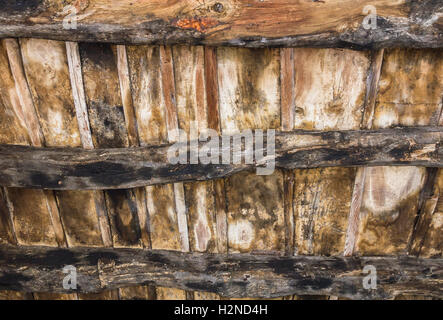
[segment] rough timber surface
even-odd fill
[[[339,47],[358,48],[393,47],[439,47],[443,46],[442,17],[443,6],[441,2],[436,0],[415,1],[365,0],[314,1],[280,0],[259,1],[255,0],[212,0],[202,2],[198,0],[158,0],[136,1],[129,0],[115,1],[110,5],[106,0],[71,0],[62,2],[54,0],[44,0],[20,1],[6,0],[0,10],[0,37],[42,37],[58,40],[104,42],[143,44],[175,44],[179,43],[194,44],[247,46],[251,47],[282,46]],[[373,29],[365,29],[363,22],[368,13],[366,5],[371,5],[376,11],[377,28]]]
[[[229,176],[244,171],[249,171],[261,165],[260,161],[249,164],[190,164],[171,164],[168,160],[168,151],[172,144],[159,146],[132,148],[119,148],[88,150],[63,148],[38,148],[9,145],[0,145],[0,184],[9,187],[28,187],[61,190],[90,189],[118,189],[193,180],[210,180]],[[405,166],[410,165],[439,167],[443,165],[440,144],[442,131],[441,127],[417,127],[413,128],[387,129],[370,131],[295,131],[276,134],[275,167],[284,169],[330,167],[349,167],[366,165],[375,166],[386,165]],[[272,174],[267,176],[257,176],[257,179],[274,178]],[[245,152],[236,152],[231,145],[231,152],[234,156]],[[204,144],[200,142],[199,149]],[[217,149],[217,156],[221,156]],[[234,175],[233,179],[240,177]]]
[[[190,290],[203,290],[216,293],[226,297],[275,297],[293,294],[329,294],[362,299],[391,298],[398,292],[413,294],[419,293],[441,299],[442,295],[443,268],[442,259],[418,259],[414,257],[356,257],[292,256],[287,257],[272,255],[230,254],[188,253],[173,251],[131,249],[79,248],[65,249],[42,247],[20,247],[8,245],[0,245],[0,289],[28,291],[64,292],[62,281],[66,275],[63,271],[63,265],[76,265],[78,276],[78,292],[91,292],[138,284],[153,284]],[[364,289],[362,285],[364,274],[362,270],[365,265],[373,265],[377,271],[377,288],[373,290]]]
[[[355,269],[344,275],[346,282],[351,276],[361,288],[362,266],[351,262],[360,259],[385,259],[381,266],[405,259],[400,255],[407,254],[426,264],[436,262],[441,269],[442,174],[435,146],[439,145],[443,90],[442,49],[356,51],[344,49],[312,49],[306,48],[256,49],[185,46],[161,47],[80,43],[24,38],[1,40],[0,48],[0,144],[11,169],[23,160],[23,172],[31,169],[25,161],[50,161],[45,153],[89,154],[95,157],[119,155],[121,162],[142,150],[162,153],[176,139],[170,129],[179,128],[189,131],[193,120],[200,131],[206,127],[215,129],[219,135],[239,132],[248,128],[277,129],[277,147],[292,156],[278,159],[276,172],[268,177],[259,177],[242,167],[231,175],[208,176],[206,167],[201,167],[201,182],[187,175],[185,184],[162,184],[123,190],[133,185],[121,185],[115,191],[59,190],[55,191],[2,187],[0,191],[0,243],[35,247],[30,251],[59,246],[74,250],[103,250],[117,253],[134,249],[135,255],[173,249],[171,261],[194,258],[193,254],[226,259],[216,254],[241,253],[248,262],[293,255],[306,266],[304,254],[312,255],[315,261],[338,260]],[[441,274],[431,274],[435,281],[426,287],[417,281],[404,283],[414,271],[384,279],[391,282],[385,292],[345,292],[332,284],[331,290],[312,283],[312,271],[317,279],[326,276],[307,269],[308,280],[288,288],[284,286],[259,293],[263,279],[275,279],[274,264],[253,274],[242,271],[234,285],[216,286],[201,281],[201,275],[212,275],[212,269],[201,269],[191,284],[156,278],[152,274],[134,277],[118,264],[119,280],[102,272],[108,284],[96,289],[101,293],[81,293],[68,295],[34,287],[39,293],[13,292],[22,288],[8,286],[10,290],[0,292],[0,298],[29,299],[202,299],[228,297],[270,297],[314,294],[322,298],[396,298],[426,296],[441,298]],[[326,165],[392,165],[397,156],[405,167],[314,168],[321,160]],[[354,236],[352,253],[369,257],[341,258],[349,235]],[[404,152],[389,152],[389,162],[363,162],[379,147],[378,156],[387,161],[385,148]],[[95,166],[93,171],[111,169],[112,179],[119,177],[119,171],[105,166]],[[12,150],[20,150],[22,155],[38,152],[42,158],[14,156]],[[181,27],[198,27],[199,21],[178,21]],[[97,264],[109,271],[113,264],[103,257]],[[95,1],[74,3],[80,11]],[[165,265],[163,259],[160,266],[175,271],[176,262]],[[360,194],[359,206],[354,206],[354,194]],[[245,281],[250,284],[243,290],[236,287]],[[323,6],[323,2],[311,2],[305,5]],[[364,171],[367,177],[362,180],[358,173]],[[42,183],[43,175],[33,177]],[[430,0],[422,5],[437,5]],[[50,182],[59,188],[58,179]],[[334,272],[343,266],[334,264]],[[437,18],[432,28],[441,24]],[[140,153],[142,162],[148,158]]]

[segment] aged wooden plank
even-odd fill
[[[31,141],[26,128],[26,124],[17,92],[14,79],[10,69],[8,56],[4,41],[0,41],[0,71],[2,75],[0,78],[0,111],[2,115],[0,118],[0,142],[5,143],[25,145],[29,145]]]
[[[367,169],[363,167],[357,169],[355,177],[349,212],[348,224],[346,234],[345,244],[343,253],[345,256],[349,256],[353,254],[358,235],[360,220],[360,211],[363,198],[363,192],[367,173]],[[384,49],[371,52],[371,65],[368,71],[366,93],[364,104],[363,116],[360,127],[364,129],[371,129],[375,111],[376,100],[378,92],[378,85],[383,61]]]
[[[435,213],[439,197],[440,197],[439,178],[439,168],[428,168],[425,182],[420,194],[417,214],[408,244],[407,249],[408,254],[419,256],[421,252],[423,245],[432,222],[434,213]],[[438,241],[435,246],[435,250],[438,250]]]
[[[443,253],[443,236],[442,232],[443,222],[443,201],[441,196],[443,188],[443,172],[440,168],[436,174],[435,183],[429,193],[424,195],[422,204],[419,212],[418,219],[415,224],[413,232],[410,239],[409,254],[426,258],[429,257],[441,257]],[[433,179],[428,179],[430,183]]]
[[[168,134],[168,141],[173,143],[178,142],[180,138],[178,132],[179,127],[178,118],[177,94],[175,84],[174,64],[171,47],[161,46],[160,49],[160,65],[162,85],[162,91],[165,110],[165,117]],[[181,248],[184,252],[189,251],[189,237],[187,221],[184,187],[182,183],[174,183],[173,187],[178,229],[181,241]]]
[[[280,51],[280,63],[281,113],[281,131],[290,131],[294,129],[295,107],[295,79],[294,56],[294,52],[293,48],[282,48]],[[294,199],[295,173],[293,170],[285,170],[283,173],[283,192],[285,227],[285,254],[292,255],[295,251],[295,235],[294,212],[294,207],[293,203]]]
[[[20,39],[21,53],[27,80],[35,108],[42,131],[46,146],[57,147],[80,147],[81,143],[73,100],[70,82],[70,74],[67,59],[65,43],[56,41],[35,39]],[[52,220],[59,222],[53,224],[55,228],[59,244],[68,245],[61,221],[62,219],[60,212],[60,217]],[[51,201],[53,208],[50,212],[58,212],[61,205]],[[54,91],[58,93],[55,96]]]
[[[280,75],[279,50],[270,49],[253,50],[249,49],[217,48],[220,127],[223,135],[233,135],[249,129],[278,129],[280,125],[280,96],[279,79]],[[226,179],[225,184],[227,207],[227,235],[229,252],[274,251],[284,251],[284,243],[279,240],[284,239],[284,216],[282,200],[283,184],[282,172],[278,171],[271,175],[265,176],[258,176],[250,172],[243,172]],[[231,153],[226,150],[224,154]]]
[[[441,47],[443,43],[442,38],[442,4],[438,1],[405,1],[373,0],[307,1],[285,0],[262,1],[246,0],[213,0],[202,2],[198,0],[174,1],[150,0],[139,2],[128,0],[119,1],[110,6],[106,0],[95,0],[68,2],[35,0],[24,3],[9,1],[0,9],[0,37],[42,37],[58,40],[158,44],[188,43],[193,44],[246,46],[252,47],[277,46],[304,46],[366,48],[399,46],[408,47]],[[377,25],[372,29],[364,23],[368,18],[368,13],[376,14]]]
[[[178,118],[177,93],[176,88],[173,56],[172,47],[166,46],[160,46],[159,50],[160,56],[160,64],[162,87],[162,92],[165,111],[166,128],[167,128],[169,142],[175,142],[179,141],[180,137],[178,133],[179,125]],[[173,183],[173,196],[175,207],[177,225],[180,238],[180,250],[184,252],[190,251],[187,209],[185,199],[185,191],[183,183]],[[158,288],[157,291],[159,299],[180,299],[193,300],[193,292],[188,291],[182,292],[176,289]],[[201,109],[202,105],[202,100],[198,97],[199,106],[196,108]]]
[[[442,298],[443,264],[442,259],[426,259],[407,257],[358,257],[290,256],[235,254],[188,253],[159,250],[88,248],[74,248],[66,249],[42,247],[19,247],[8,245],[0,245],[0,289],[26,291],[64,292],[62,281],[66,275],[63,271],[63,265],[73,265],[77,268],[78,284],[78,292],[93,292],[138,284],[148,283],[191,290],[204,290],[216,293],[226,297],[274,297],[293,294],[329,294],[358,299],[391,298],[398,292],[427,295],[438,298]],[[363,267],[371,264],[377,269],[377,288],[370,290],[363,288]]]
[[[48,243],[57,245],[66,246],[66,241],[61,224],[58,210],[53,193],[49,191],[17,189],[4,190],[14,225],[17,230],[16,234],[18,243],[31,244],[43,244]],[[25,72],[20,46],[19,42],[15,39],[5,39],[2,44],[3,48],[2,53],[6,53],[8,60],[5,56],[0,62],[3,64],[0,66],[4,79],[2,84],[7,86],[3,89],[7,92],[3,97],[6,106],[13,109],[3,111],[6,113],[7,118],[14,117],[22,125],[15,128],[27,131],[27,135],[30,139],[31,144],[35,146],[43,146],[45,141],[41,128],[38,116],[35,109],[32,96]],[[36,200],[36,208],[34,208],[24,205],[23,199]],[[26,233],[26,226],[29,226],[31,231]],[[32,212],[37,213],[32,216]]]
[[[45,48],[53,51],[51,67],[43,64],[44,57],[38,55],[42,50],[37,47],[42,41],[33,42],[25,40],[19,42],[14,39],[5,39],[4,44],[8,54],[10,70],[14,79],[19,104],[11,101],[12,107],[21,108],[14,113],[24,119],[25,127],[31,140],[31,145],[38,146],[53,145],[54,140],[46,141],[45,135],[49,136],[54,135],[54,131],[41,130],[49,127],[45,126],[48,115],[44,111],[39,114],[38,110],[45,110],[44,102],[41,97],[36,96],[36,88],[45,96],[45,87],[56,77],[63,84],[63,62],[59,64],[59,57],[64,55],[53,42],[47,42]],[[67,247],[66,237],[63,228],[59,211],[54,192],[49,191],[18,189],[5,189],[5,194],[13,224],[13,229],[18,243],[50,245]],[[52,294],[53,299],[77,299],[77,293],[64,295]],[[57,122],[57,117],[53,115],[55,132],[64,126]],[[36,84],[35,72],[34,68],[38,69],[40,77],[40,86]],[[43,297],[38,293],[34,293],[34,298],[38,299]],[[61,100],[65,97],[63,89],[60,93]],[[55,103],[55,109],[60,106]],[[53,73],[48,76],[48,71]],[[34,206],[28,206],[32,202]],[[9,97],[14,99],[13,94]]]
[[[140,145],[137,127],[137,122],[133,102],[130,74],[126,46],[122,45],[117,45],[117,65],[121,95],[127,134],[128,134],[129,146],[135,147]],[[128,201],[135,201],[133,210],[137,215],[138,225],[134,233],[141,232],[137,239],[144,248],[151,248],[149,233],[149,226],[147,220],[148,213],[146,199],[146,191],[144,187],[129,190]],[[151,299],[155,298],[155,288],[146,286],[137,286],[119,289],[119,297],[124,300],[147,299]]]
[[[29,187],[61,190],[68,189],[110,189],[127,188],[173,182],[195,180],[207,180],[229,176],[237,172],[245,171],[255,168],[261,164],[172,164],[168,162],[167,150],[171,145],[166,144],[158,146],[131,148],[120,148],[89,150],[70,148],[41,148],[12,145],[0,145],[0,184],[9,187]],[[275,167],[290,169],[299,168],[371,166],[389,165],[402,166],[409,165],[435,167],[442,167],[442,151],[439,147],[442,131],[442,127],[411,127],[406,128],[352,131],[307,131],[277,132],[275,139],[276,148],[275,155]]]
[[[105,201],[103,193],[99,191],[90,192],[82,191],[75,191],[64,193],[57,193],[69,243],[73,246],[84,245],[103,246],[101,245],[111,246],[112,242],[108,220],[105,214]],[[80,55],[78,43],[74,42],[66,42],[66,50],[73,98],[80,137],[83,149],[93,149],[94,147],[88,115]],[[82,223],[76,223],[77,218]]]
[[[204,51],[204,47],[175,46],[172,51],[173,55],[177,112],[179,127],[186,132],[190,137],[191,133],[196,138],[208,129],[208,110],[206,98],[205,80]],[[190,250],[201,252],[213,252],[216,248],[216,225],[214,219],[214,191],[212,181],[204,182],[188,183],[184,184],[185,196],[185,202],[187,205],[187,214],[189,233]]]
[[[8,206],[8,202],[4,188],[0,188],[0,243],[17,244],[17,240],[13,223],[9,207]]]
[[[92,138],[96,148],[107,147],[113,148],[138,146],[138,142],[129,81],[129,71],[124,48],[107,45],[93,44],[80,44],[79,48],[81,59],[88,113],[90,121]],[[138,217],[138,207],[135,189],[119,189],[104,191],[107,212],[112,238],[112,246],[117,247],[129,247],[142,248],[140,227]],[[119,296],[125,299],[138,296],[141,292],[137,292],[135,288],[129,288],[119,292]],[[144,296],[140,298],[148,298]]]
[[[144,146],[168,143],[168,133],[166,119],[166,109],[164,99],[160,55],[160,48],[151,46],[127,46],[127,53],[135,114],[137,120],[140,145]],[[146,187],[147,215],[144,220],[140,220],[141,225],[145,225],[148,232],[149,242],[147,248],[181,250],[180,235],[178,229],[177,216],[174,198],[174,192],[172,184]],[[155,294],[157,299],[175,298],[186,299],[185,291],[158,287],[150,291]]]
[[[295,73],[293,86],[294,104],[294,126],[299,129],[344,130],[355,130],[359,127],[366,85],[366,76],[369,65],[367,53],[348,50],[332,49],[306,49],[296,48],[294,52],[294,62],[292,67]],[[355,168],[328,168],[324,169],[295,170],[294,213],[295,227],[295,251],[299,254],[315,254],[334,255],[342,252],[353,179],[355,175]]]
[[[207,117],[208,129],[212,129],[220,135],[221,131],[219,101],[218,74],[217,51],[216,47],[204,47],[204,68],[207,111]],[[215,218],[216,228],[216,234],[215,238],[217,246],[217,253],[228,252],[227,227],[227,217],[225,179],[217,179],[213,181],[214,201]],[[197,299],[199,296],[198,292],[196,292]]]

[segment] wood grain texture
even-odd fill
[[[7,53],[10,71],[14,80],[17,96],[20,104],[11,101],[11,105],[14,107],[20,107],[22,110],[15,112],[24,119],[25,126],[28,132],[32,145],[37,146],[41,146],[45,145],[45,141],[42,132],[34,106],[31,94],[24,70],[19,42],[15,39],[4,39],[3,44]]]
[[[366,74],[368,70],[369,62],[367,54],[348,50],[328,49],[324,50],[304,49],[295,48],[292,53],[292,57],[284,57],[289,64],[285,72],[289,74],[286,85],[282,81],[282,86],[287,92],[286,100],[291,101],[293,114],[292,125],[298,129],[319,129],[323,130],[358,129],[366,85]],[[319,254],[328,255],[341,253],[344,239],[344,231],[347,225],[347,213],[352,186],[351,182],[355,174],[355,169],[333,168],[322,169],[294,170],[295,185],[293,205],[295,229],[294,251],[300,254]]]
[[[16,88],[14,78],[11,71],[9,63],[7,50],[4,40],[0,42],[0,71],[2,75],[0,78],[0,111],[2,115],[0,118],[0,141],[4,143],[25,145],[29,145],[31,141],[26,128],[26,122],[22,110]]]
[[[168,139],[165,99],[163,92],[163,84],[161,66],[160,47],[148,46],[127,46],[127,54],[135,114],[138,126],[138,133],[141,146],[167,143]],[[146,186],[146,199],[148,215],[144,221],[140,220],[141,225],[147,226],[150,244],[151,248],[158,249],[181,250],[181,241],[178,226],[173,185]],[[186,299],[186,293],[182,290],[158,287],[154,289],[157,299],[175,298]]]
[[[358,236],[360,221],[360,211],[363,199],[363,192],[367,173],[367,169],[363,167],[364,168],[357,168],[355,178],[350,205],[348,223],[346,234],[345,244],[343,253],[345,257],[353,254]],[[384,49],[372,51],[370,56],[371,62],[367,75],[367,84],[361,123],[359,128],[366,129],[371,129],[372,127],[375,110],[375,106],[378,93],[378,88],[384,54]]]
[[[138,134],[137,123],[133,102],[131,82],[126,46],[117,45],[117,67],[119,79],[120,90],[122,99],[126,128],[130,147],[135,147],[140,145]],[[146,189],[142,187],[131,190],[128,190],[128,198],[131,205],[129,209],[136,212],[138,222],[138,226],[133,231],[133,240],[137,239],[144,248],[152,248],[149,235],[149,226],[147,217],[148,215],[146,197]],[[146,286],[137,286],[119,289],[119,298],[125,300],[133,300],[140,299],[142,300],[155,298],[155,288]],[[141,233],[138,236],[137,232]]]
[[[34,299],[32,294],[30,293],[16,291],[2,290],[0,292],[0,300],[32,300]]]
[[[81,143],[72,95],[68,65],[65,44],[62,42],[33,39],[21,39],[20,44],[26,76],[39,122],[41,126],[44,139],[46,146],[61,146],[80,147]]]
[[[9,187],[28,187],[61,190],[92,189],[117,189],[184,181],[196,181],[210,180],[252,170],[261,164],[172,164],[168,162],[167,151],[172,145],[165,144],[160,146],[133,148],[119,148],[88,150],[72,148],[40,148],[12,145],[0,145],[0,184]],[[307,131],[277,132],[275,139],[275,167],[284,169],[330,167],[379,166],[387,165],[396,166],[417,166],[442,167],[442,152],[439,146],[442,132],[441,127],[411,127],[407,128],[352,131]],[[243,152],[230,150],[231,153],[240,156]],[[199,142],[201,147],[205,142]]]
[[[12,218],[13,230],[17,243],[37,245],[39,244],[66,247],[67,244],[55,195],[52,191],[17,189],[4,189],[9,211]],[[45,71],[53,71],[52,78],[62,74],[63,63],[57,64],[59,56],[63,56],[63,52],[55,50],[52,59],[55,64],[54,68],[41,65],[43,61],[30,61],[34,55],[27,50],[27,41],[20,43],[14,39],[5,39],[4,43],[8,56],[10,70],[14,80],[19,104],[17,104],[14,95],[9,96],[12,107],[19,109],[14,113],[24,120],[24,127],[27,131],[32,145],[37,146],[44,146],[48,143],[45,138],[45,131],[41,129],[44,121],[37,111],[42,105],[36,97],[35,86],[36,79],[32,77],[34,73],[32,67],[45,70],[41,73],[42,94],[45,94],[44,86],[49,84],[44,80],[49,80],[45,75]],[[77,293],[67,295],[54,294],[53,299],[77,299]],[[40,294],[36,293],[32,296],[36,299],[40,298]],[[42,51],[36,49],[36,56]],[[32,202],[34,206],[28,206]],[[50,48],[51,43],[47,43]],[[64,92],[61,97],[65,97]]]
[[[219,106],[218,68],[217,55],[217,49],[214,47],[204,47],[204,60],[205,82],[207,109],[207,117],[208,129],[211,129],[221,135],[220,111]],[[216,235],[217,253],[228,252],[227,225],[227,217],[225,179],[217,179],[213,181],[214,201],[215,218],[216,228]],[[198,297],[198,293],[196,291],[196,297]]]
[[[65,237],[60,222],[59,212],[52,192],[44,192],[40,190],[12,189],[8,190],[4,188],[4,194],[6,198],[17,238],[18,243],[33,244],[39,244],[58,245],[65,246]],[[5,39],[3,42],[3,53],[7,55],[0,61],[2,64],[1,68],[4,74],[5,93],[3,96],[4,105],[12,109],[4,109],[5,115],[10,118],[16,117],[14,122],[22,124],[15,129],[26,131],[30,143],[35,146],[43,146],[45,141],[36,111],[25,71],[19,42],[15,39]],[[36,201],[36,207],[34,208],[27,206],[24,199],[31,201]],[[12,140],[18,137],[14,135],[9,137],[10,143],[17,143]],[[31,227],[29,232],[25,231],[26,226]],[[18,143],[23,143],[19,139]]]
[[[125,48],[120,46],[80,44],[79,49],[81,58],[88,112],[91,128],[92,139],[96,148],[107,147],[113,148],[126,147],[133,147],[138,145],[138,141],[129,80],[129,69],[127,65],[127,58]],[[139,248],[143,246],[140,227],[138,210],[141,205],[137,205],[138,201],[136,190],[128,189],[120,189],[104,192],[107,214],[109,221],[112,247],[130,247]],[[132,299],[138,297],[146,299],[147,295],[140,296],[146,288],[129,288],[125,290],[119,290],[119,297],[125,299]]]
[[[75,265],[78,271],[78,292],[93,292],[138,284],[147,283],[190,290],[206,290],[227,297],[261,297],[266,298],[297,294],[315,295],[328,294],[361,299],[391,298],[399,291],[439,298],[443,295],[441,283],[443,278],[442,259],[424,259],[408,257],[357,257],[289,256],[238,254],[187,253],[172,251],[131,249],[81,248],[64,249],[43,247],[21,247],[6,245],[0,245],[0,289],[28,291],[65,292],[61,285],[64,274],[60,265]],[[377,290],[368,290],[363,288],[362,281],[365,275],[362,271],[365,265],[374,265],[377,270]]]
[[[278,129],[280,125],[279,51],[274,49],[253,50],[249,49],[217,48],[219,100],[221,130],[223,134],[228,135],[237,134],[246,129]],[[278,171],[269,176],[257,176],[253,173],[243,172],[227,179],[225,183],[227,205],[227,233],[229,252],[274,251],[284,251],[284,225],[284,214],[282,201],[283,181],[282,173]]]
[[[282,48],[280,51],[280,74],[281,102],[281,131],[289,131],[294,129],[295,111],[295,79],[294,56],[294,50],[291,48]],[[285,227],[285,253],[291,255],[295,253],[295,235],[294,212],[294,207],[293,203],[294,199],[295,174],[293,170],[283,171],[283,192]]]
[[[413,241],[409,253],[417,255],[421,257],[441,257],[443,252],[443,238],[442,234],[443,216],[443,201],[441,195],[443,188],[443,175],[442,170],[438,170],[435,179],[435,183],[431,192],[426,200],[426,197],[422,206],[423,210],[419,220],[416,225],[417,232],[411,236]]]
[[[376,101],[373,122],[373,128],[381,128],[394,126],[437,125],[441,111],[443,90],[441,50],[405,50],[385,50],[382,69],[379,82],[379,91]],[[369,168],[365,183],[361,211],[361,220],[356,250],[361,254],[397,254],[406,252],[408,241],[412,232],[416,215],[419,209],[419,197],[425,182],[427,174],[425,169],[416,167],[396,168],[381,167],[379,168]]]
[[[6,243],[13,244],[17,244],[17,240],[11,215],[9,206],[8,205],[8,201],[5,189],[1,187],[0,192],[0,243],[4,244]]]
[[[73,246],[95,246],[110,245],[112,240],[110,235],[108,222],[103,223],[103,213],[105,209],[104,195],[100,192],[74,191],[70,192],[57,193],[69,243]],[[81,59],[79,49],[78,43],[70,42],[66,42],[66,49],[73,99],[80,138],[84,149],[94,149],[86,101]],[[78,216],[81,222],[77,223]]]
[[[413,227],[408,243],[407,250],[408,255],[412,255],[419,256],[427,239],[429,229],[433,240],[435,236],[438,241],[438,235],[432,233],[433,229],[431,226],[433,222],[433,218],[435,213],[440,195],[440,170],[436,168],[428,168],[426,174],[426,179],[420,194],[418,208]],[[440,246],[437,241],[434,249],[437,253]]]
[[[109,42],[143,44],[172,44],[177,43],[258,47],[271,46],[300,46],[365,48],[401,46],[406,47],[441,47],[442,37],[441,3],[437,1],[426,1],[416,2],[406,1],[370,0],[310,1],[282,0],[265,1],[243,0],[211,0],[202,3],[198,0],[174,1],[151,0],[140,2],[135,2],[128,0],[118,1],[111,6],[104,0],[72,1],[64,2],[35,0],[24,3],[7,2],[0,12],[0,37],[44,37],[57,40]],[[368,4],[376,7],[377,21],[377,28],[368,30],[362,25],[366,15],[364,9]]]
[[[190,136],[191,134],[197,137],[201,133],[206,131],[208,127],[208,109],[206,95],[207,91],[205,87],[205,55],[203,47],[174,46],[172,51],[173,55],[174,67],[177,112],[179,127],[183,130]],[[203,182],[199,183],[188,183],[184,184],[185,196],[185,202],[187,205],[187,212],[189,235],[190,250],[200,252],[214,252],[216,249],[216,230],[214,200],[214,190],[212,182]]]

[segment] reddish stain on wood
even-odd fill
[[[200,32],[204,32],[208,29],[218,25],[219,21],[215,19],[206,17],[193,17],[191,18],[184,18],[176,20],[173,20],[173,25],[183,29],[192,29],[196,30]]]

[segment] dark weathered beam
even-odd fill
[[[19,187],[53,189],[107,189],[130,188],[158,184],[196,180],[207,180],[229,176],[240,171],[256,169],[264,164],[255,158],[253,164],[246,164],[243,157],[241,164],[232,164],[234,158],[232,155],[230,164],[190,164],[189,144],[184,143],[187,155],[187,163],[172,164],[168,159],[168,151],[172,144],[148,147],[132,148],[100,149],[93,150],[62,148],[41,148],[7,145],[0,145],[0,185],[8,187]],[[442,152],[440,145],[442,127],[419,127],[358,131],[307,131],[277,132],[275,139],[275,156],[266,158],[275,160],[275,167],[288,169],[344,166],[349,167],[355,166],[406,165],[434,167],[443,167]],[[232,136],[230,146],[214,150],[222,163],[221,155],[229,153],[238,154],[233,148]],[[259,154],[267,154],[267,142],[265,141]],[[200,142],[199,146],[200,150],[206,142]],[[222,147],[222,137],[216,137],[219,141]]]
[[[188,253],[159,250],[89,248],[78,248],[64,249],[44,247],[23,247],[4,245],[0,247],[0,289],[39,292],[70,292],[63,288],[63,279],[68,275],[62,271],[65,266],[75,266],[77,275],[77,292],[92,292],[134,285],[148,284],[192,290],[214,292],[226,297],[274,297],[294,294],[303,295],[307,294],[334,295],[359,299],[390,298],[399,293],[416,294],[443,298],[443,259],[420,259],[408,257],[361,257],[281,256],[271,255]],[[363,280],[369,273],[363,270],[365,266],[374,266],[377,277],[377,289],[364,289]]]
[[[58,40],[130,43],[170,44],[175,43],[245,46],[251,47],[280,46],[344,47],[357,48],[406,47],[443,47],[443,5],[441,1],[431,0],[416,1],[366,0],[338,0],[310,1],[288,0],[211,0],[207,1],[191,0],[176,1],[154,0],[137,1],[127,0],[113,1],[111,5],[108,0],[84,0],[70,1],[42,0],[22,1],[4,0],[0,8],[0,37],[38,37]],[[368,4],[376,8],[377,26],[373,29],[363,28],[363,21],[369,12],[364,9]]]

